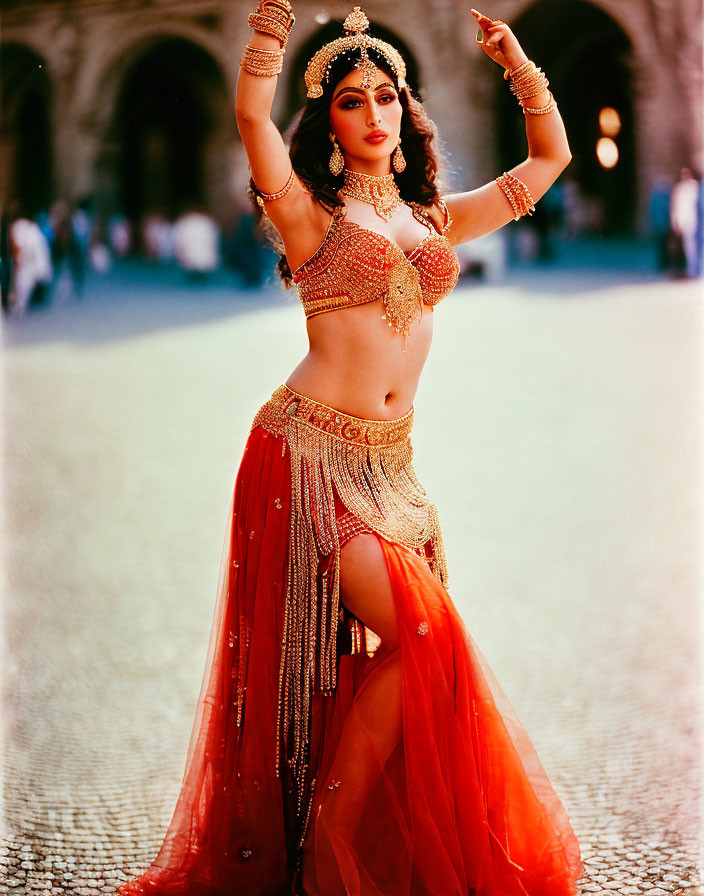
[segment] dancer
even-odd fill
[[[565,812],[528,739],[452,603],[439,519],[412,467],[413,399],[431,341],[434,309],[456,285],[459,265],[452,247],[528,214],[571,159],[564,129],[543,73],[528,60],[507,24],[473,11],[483,52],[502,66],[525,115],[530,156],[511,171],[475,191],[439,196],[434,127],[407,85],[405,62],[396,48],[370,35],[368,19],[357,6],[344,22],[344,34],[315,53],[305,72],[308,99],[288,151],[269,114],[294,15],[287,0],[263,0],[248,21],[255,31],[242,59],[236,104],[237,120],[251,166],[253,191],[282,244],[279,268],[285,284],[296,283],[307,319],[310,351],[255,416],[236,479],[206,667],[180,795],[164,843],[152,865],[119,893],[262,896],[297,893],[307,896],[564,896],[574,894],[581,867],[578,845]]]

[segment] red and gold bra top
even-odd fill
[[[405,337],[421,318],[423,305],[436,305],[455,287],[460,273],[459,261],[446,234],[451,222],[445,203],[439,200],[444,217],[442,231],[438,232],[428,212],[419,203],[408,203],[415,217],[432,231],[409,253],[405,253],[395,242],[379,232],[368,229],[346,218],[347,208],[343,205],[335,207],[325,238],[315,253],[293,272],[293,280],[297,287],[306,317],[326,312],[381,300],[384,308],[383,320]]]

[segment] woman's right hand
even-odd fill
[[[501,20],[494,20],[475,9],[471,9],[471,13],[476,19],[482,34],[482,42],[477,41],[488,56],[494,61],[509,71],[513,70],[528,60],[527,56],[509,26]]]

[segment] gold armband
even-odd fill
[[[267,193],[263,191],[255,185],[255,190],[256,200],[259,206],[264,210],[264,203],[274,201],[283,197],[287,194],[293,185],[295,177],[295,174],[293,168],[286,183],[282,189],[274,193]]]
[[[505,172],[494,180],[505,194],[514,212],[514,220],[517,221],[524,215],[531,215],[535,209],[535,205],[532,197],[525,183],[510,173]]]

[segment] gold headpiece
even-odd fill
[[[400,53],[390,44],[377,38],[373,38],[368,34],[369,20],[360,7],[356,6],[344,21],[345,35],[323,46],[309,61],[305,74],[305,80],[308,98],[317,98],[323,94],[322,81],[327,80],[332,62],[341,54],[350,50],[361,49],[361,59],[359,65],[363,72],[362,87],[370,87],[373,82],[374,64],[367,54],[368,48],[373,48],[385,58],[395,75],[400,88],[405,86],[406,66]]]

